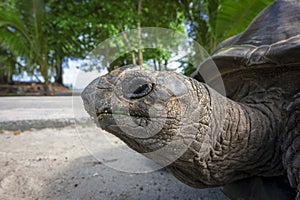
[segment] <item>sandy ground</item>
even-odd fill
[[[59,129],[48,128],[40,130],[32,130],[21,132],[15,131],[1,131],[0,138],[0,199],[10,200],[27,199],[60,199],[64,200],[69,199],[102,199],[123,200],[127,199],[132,200],[145,199],[149,200],[154,199],[195,199],[200,200],[205,199],[209,200],[213,199],[226,199],[219,189],[195,189],[185,185],[177,180],[170,174],[162,169],[146,173],[129,173],[114,169],[107,165],[110,161],[111,163],[119,161],[116,159],[107,160],[107,163],[96,160],[87,150],[76,131],[74,126],[71,126]],[[88,128],[83,128],[79,131],[89,134],[91,136],[84,139],[84,143],[91,143],[101,141],[105,141],[99,133],[91,133],[92,130]],[[109,155],[109,149],[104,149],[102,153]],[[105,146],[104,142],[100,142],[98,147]],[[138,162],[149,163],[146,159]],[[136,162],[132,165],[138,165]]]

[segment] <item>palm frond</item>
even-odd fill
[[[234,0],[236,1],[228,0],[223,0],[219,8],[218,15],[216,23],[216,33],[222,40],[237,34],[245,30],[246,28],[259,12],[265,8],[269,4],[274,0]]]
[[[43,27],[43,20],[45,13],[44,0],[32,0],[30,1],[17,1],[15,10],[9,12],[5,12],[1,13],[0,18],[0,45],[10,50],[15,56],[23,58],[27,65],[39,70],[43,75],[45,80],[48,80],[49,75],[48,74],[48,53],[49,53],[47,37],[44,32]]]
[[[27,30],[31,33],[31,37],[35,47],[40,50],[42,45],[43,45],[43,35],[42,28],[44,16],[44,1],[40,0],[33,0],[29,1],[18,1],[17,6],[21,12],[22,13],[20,13],[23,19],[23,23],[27,28]]]
[[[29,44],[25,42],[19,34],[15,33],[12,32],[7,29],[1,28],[0,31],[0,44],[5,48],[10,50],[15,56],[19,56],[21,57],[26,56],[24,57],[29,56]]]
[[[17,13],[7,12],[3,12],[5,13],[1,13],[0,18],[0,28],[11,28],[11,30],[18,32],[22,35],[27,42],[31,43],[31,39],[29,34],[27,32],[23,22],[19,15]]]

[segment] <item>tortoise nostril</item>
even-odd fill
[[[112,110],[110,108],[106,107],[96,112],[96,118],[99,122],[100,119],[100,121],[108,117],[112,116]]]
[[[101,115],[108,114],[106,115],[112,114],[112,109],[109,107],[103,107],[105,108],[101,108],[98,110],[96,112],[97,117]]]
[[[111,109],[109,108],[105,108],[101,111],[106,114],[112,113]]]

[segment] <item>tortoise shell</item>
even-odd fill
[[[292,96],[300,90],[300,81],[299,77],[300,73],[300,3],[295,1],[281,0],[275,2],[261,12],[253,21],[244,32],[228,39],[218,45],[211,57],[213,62],[217,65],[226,89],[227,96],[235,100],[242,101],[242,96],[247,95],[238,93],[259,91],[273,87],[278,87],[283,89],[285,96]],[[213,63],[209,59],[204,62],[192,76],[199,81],[204,81],[199,71],[209,69]],[[218,86],[214,86],[215,76],[207,83],[218,90]]]

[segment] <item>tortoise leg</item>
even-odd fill
[[[289,180],[291,186],[296,189],[297,195],[296,199],[300,199],[300,134],[299,136],[300,130],[300,92],[294,98],[292,102],[286,107],[286,115],[285,134],[283,138],[283,143],[282,147],[283,153],[283,164],[287,171],[287,176]]]

